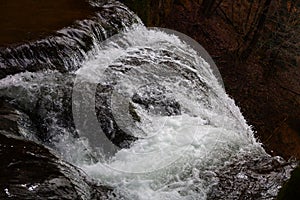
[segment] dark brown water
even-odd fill
[[[48,35],[55,31],[72,24],[76,20],[85,19],[92,14],[92,7],[84,0],[0,0],[0,46],[6,46],[18,43],[37,39]]]

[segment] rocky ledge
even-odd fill
[[[1,173],[0,184],[0,199],[15,199],[13,200],[33,199],[102,199],[111,195],[111,188],[98,184],[92,180],[88,180],[85,174],[79,169],[74,166],[63,161],[56,156],[55,153],[37,142],[31,141],[25,138],[24,128],[29,126],[33,127],[29,117],[24,113],[8,103],[1,101],[0,104],[0,161],[0,169]],[[24,116],[27,120],[24,123]]]

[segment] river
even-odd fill
[[[28,115],[35,128],[26,127],[20,131],[22,138],[44,146],[63,162],[69,163],[80,170],[84,176],[96,183],[112,188],[106,199],[162,199],[274,199],[283,183],[287,180],[294,165],[286,162],[281,158],[268,155],[234,102],[227,94],[216,71],[197,49],[193,49],[191,43],[161,29],[147,29],[137,16],[120,3],[113,1],[90,1],[94,13],[87,19],[78,20],[71,26],[61,28],[50,37],[39,37],[24,43],[17,38],[18,44],[2,48],[0,54],[0,95],[2,100]],[[7,197],[14,195],[7,185],[4,190]],[[41,183],[37,183],[27,189],[38,191]],[[78,199],[88,199],[92,197],[82,196]]]

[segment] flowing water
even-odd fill
[[[15,72],[0,80],[0,95],[36,119],[38,131],[34,137],[30,137],[25,130],[24,137],[28,139],[38,141],[55,150],[60,157],[80,168],[91,178],[114,189],[111,199],[254,199],[271,199],[276,196],[283,182],[288,179],[292,166],[280,158],[269,156],[255,137],[251,127],[246,122],[239,109],[227,94],[215,73],[207,62],[188,44],[177,36],[158,29],[148,29],[129,11],[119,3],[112,2],[110,6],[115,6],[134,20],[128,19],[121,20],[120,34],[101,42],[108,37],[98,38],[106,33],[105,26],[101,26],[100,19],[94,20],[92,26],[86,27],[85,31],[79,30],[83,35],[91,33],[89,28],[101,27],[102,32],[93,32],[91,48],[85,51],[75,44],[74,54],[60,54],[64,70],[53,62],[57,55],[44,55],[43,59],[39,56],[6,58],[2,55],[2,65],[11,67],[24,65],[28,66],[35,62],[42,66],[32,72]],[[31,44],[31,52],[38,51],[37,44]],[[57,36],[58,41],[65,38]],[[81,43],[80,37],[75,40]],[[120,19],[116,13],[116,19]]]

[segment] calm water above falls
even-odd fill
[[[215,76],[209,64],[194,50],[187,44],[176,36],[157,30],[149,30],[140,23],[137,17],[120,4],[115,6],[133,20],[123,19],[116,14],[117,21],[105,19],[105,27],[101,22],[104,17],[92,20],[92,25],[70,30],[74,36],[78,36],[77,31],[84,35],[92,32],[91,45],[88,49],[84,48],[85,43],[81,36],[76,37],[75,47],[67,48],[66,54],[73,51],[78,54],[67,54],[49,55],[45,51],[43,57],[37,56],[33,53],[29,56],[9,57],[7,52],[3,51],[0,60],[6,68],[18,66],[22,69],[12,73],[8,70],[3,72],[8,73],[0,81],[0,97],[15,105],[34,119],[38,130],[33,137],[24,133],[25,138],[39,142],[52,149],[64,160],[82,169],[88,177],[113,188],[110,199],[266,199],[273,199],[284,181],[288,179],[292,167],[279,157],[271,157],[266,153],[234,102],[227,94]],[[108,36],[103,36],[114,28],[122,33],[103,42]],[[39,52],[39,42],[30,46],[32,52]],[[34,72],[23,72],[22,63]],[[64,37],[57,36],[56,40],[62,45]],[[102,31],[91,31],[95,27]],[[114,7],[114,1],[108,6]],[[58,57],[60,62],[54,62]],[[35,67],[37,62],[41,67]]]

